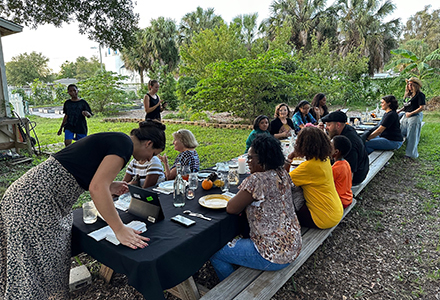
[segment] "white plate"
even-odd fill
[[[166,181],[159,183],[159,187],[165,189],[169,190],[173,190],[174,186],[174,180],[168,180],[170,181]]]
[[[217,209],[226,208],[228,202],[230,198],[229,196],[218,194],[210,194],[212,195],[207,195],[200,198],[199,200],[199,204],[204,207],[213,209]]]
[[[208,177],[211,173],[205,172],[199,172],[198,175],[199,178],[204,179]]]

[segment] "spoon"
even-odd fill
[[[195,213],[190,211],[191,210],[187,210],[183,211],[184,214],[188,214],[188,215],[196,217],[207,220],[207,221],[211,221],[211,218],[206,217],[203,215],[199,213]]]

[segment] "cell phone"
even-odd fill
[[[177,215],[173,217],[172,216],[171,220],[184,226],[188,227],[195,224],[196,222],[193,220],[192,220],[180,215]]]

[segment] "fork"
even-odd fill
[[[189,214],[188,215],[196,217],[207,220],[207,221],[211,221],[212,219],[208,217],[205,217],[203,214],[192,212],[190,210],[186,210],[182,212],[185,214]]]

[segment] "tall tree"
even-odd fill
[[[432,5],[427,5],[423,10],[418,12],[414,15],[409,18],[403,30],[404,42],[411,40],[422,40],[429,45],[431,51],[433,51],[439,47],[440,35],[440,9],[435,10],[431,13],[429,12]]]
[[[149,67],[154,73],[154,62],[158,62],[162,66],[167,65],[169,72],[177,68],[179,60],[179,50],[177,42],[178,34],[175,22],[171,19],[165,19],[164,17],[160,17],[151,21],[151,25],[143,31],[144,46],[143,52],[145,50],[150,61]]]
[[[133,12],[133,0],[96,0],[92,1],[74,0],[8,0],[0,2],[0,15],[17,23],[23,24],[27,26],[35,28],[39,25],[52,24],[57,27],[61,27],[63,23],[70,23],[76,20],[79,24],[79,32],[86,35],[91,39],[101,44],[105,44],[115,49],[121,49],[123,45],[128,44],[132,37],[131,33],[136,28],[138,20],[138,15]]]
[[[385,1],[382,5],[380,0],[338,0],[337,7],[340,17],[340,22],[339,24],[341,45],[340,52],[343,56],[350,52],[354,49],[360,47],[364,55],[369,57],[369,74],[372,75],[375,71],[379,71],[383,68],[384,64],[389,58],[389,54],[390,50],[397,47],[397,43],[400,32],[400,19],[396,19],[386,22],[382,21],[395,10],[395,5],[389,0]]]
[[[78,81],[84,80],[91,77],[95,75],[98,70],[100,70],[100,63],[95,55],[90,60],[82,56],[77,58],[75,62],[71,62],[67,61],[61,65],[61,69],[58,75],[58,78],[74,78],[80,80]]]
[[[197,7],[196,11],[191,12],[186,14],[181,20],[179,28],[179,40],[181,44],[183,43],[188,44],[190,43],[195,34],[197,34],[206,29],[213,29],[224,24],[224,21],[221,16],[216,15],[214,12],[214,8],[208,8],[204,11],[202,7]]]
[[[271,40],[273,39],[278,28],[288,25],[292,29],[290,41],[297,49],[304,47],[310,47],[311,36],[314,35],[317,37],[319,43],[324,37],[330,39],[336,36],[336,16],[332,8],[326,9],[326,0],[274,0],[270,7],[271,11],[271,16],[264,21],[267,34]]]
[[[257,26],[258,13],[253,13],[255,14],[250,14],[240,15],[236,16],[232,21],[232,23],[236,25],[240,30],[240,33],[248,50],[251,51],[253,42],[254,42],[258,34],[258,24]]]
[[[150,62],[147,57],[148,56],[146,52],[143,48],[143,43],[144,41],[142,31],[136,31],[134,34],[134,43],[128,47],[124,47],[121,51],[122,59],[124,63],[125,68],[129,70],[137,73],[140,75],[141,85],[145,84],[144,83],[144,73],[149,69]]]
[[[48,82],[52,79],[50,75],[52,70],[48,66],[49,59],[40,53],[34,52],[29,53],[31,54],[24,53],[14,57],[12,57],[11,61],[6,63],[6,73],[8,84],[19,87],[30,84],[35,80],[33,79],[38,79],[43,82]]]
[[[194,36],[192,44],[184,44],[181,48],[181,58],[182,62],[180,68],[181,75],[191,76],[198,80],[206,76],[206,66],[211,63],[220,61],[231,62],[237,59],[243,58],[248,56],[247,50],[240,38],[235,27],[231,26],[223,25],[212,30],[206,30]]]

